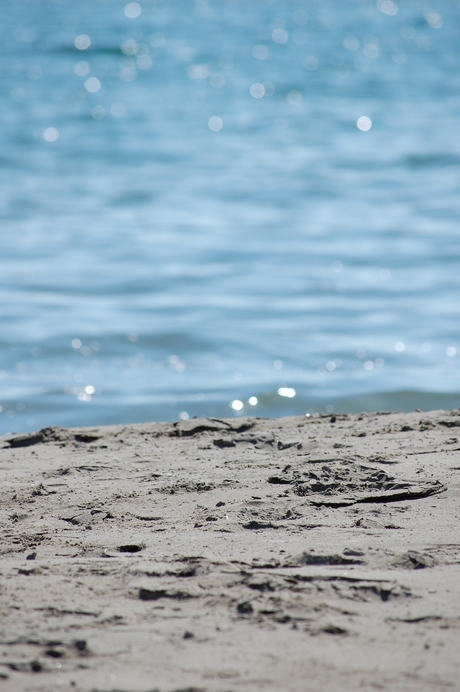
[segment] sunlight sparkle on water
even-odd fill
[[[377,6],[380,11],[385,14],[392,16],[396,15],[398,11],[398,5],[392,0],[378,0]]]
[[[379,56],[379,39],[375,36],[365,36],[363,40],[364,47],[363,48],[363,52],[366,57],[370,59],[377,59]]]
[[[292,90],[287,93],[286,100],[292,105],[296,105],[300,104],[302,100],[302,96],[300,92],[297,90]]]
[[[251,396],[248,401],[251,406],[256,406],[258,404],[258,400],[257,397],[253,396]]]
[[[79,50],[84,50],[88,49],[91,44],[91,41],[88,35],[84,34],[77,36],[74,41],[74,43],[75,47]]]
[[[343,44],[346,49],[350,51],[357,51],[360,45],[360,42],[355,36],[351,35],[345,37]]]
[[[427,11],[423,14],[428,24],[433,28],[438,29],[443,26],[443,20],[441,16],[437,12],[433,11]]]
[[[370,130],[372,126],[372,122],[370,118],[366,116],[361,116],[357,121],[357,126],[360,130],[365,132]]]
[[[128,39],[122,43],[121,48],[122,51],[124,55],[126,55],[131,56],[136,54],[138,50],[138,46],[136,41],[133,39]]]
[[[101,88],[101,83],[98,78],[95,77],[91,77],[85,81],[85,89],[90,93],[97,93]]]
[[[81,61],[77,63],[76,63],[73,69],[74,73],[78,76],[82,77],[87,75],[88,74],[89,74],[91,68],[90,68],[89,64],[85,61]]]
[[[152,66],[153,62],[150,56],[146,55],[137,58],[137,66],[139,69],[146,70],[150,68]]]
[[[210,83],[213,88],[219,89],[224,87],[225,85],[225,76],[219,73],[216,73],[212,75],[210,79]]]
[[[283,29],[275,29],[272,34],[272,38],[273,42],[274,42],[281,45],[281,44],[285,44],[288,40],[288,36],[287,32]]]
[[[231,56],[226,54],[223,55],[218,58],[218,64],[221,70],[228,70],[232,69],[233,65],[233,60]]]
[[[314,56],[310,55],[305,57],[303,63],[303,65],[306,69],[310,71],[314,71],[318,68],[319,64],[319,63],[318,59]]]
[[[157,48],[162,47],[165,43],[165,39],[162,33],[158,32],[154,32],[156,33],[152,33],[149,37],[149,42],[152,47]]]
[[[182,46],[177,50],[176,55],[179,60],[186,62],[190,62],[195,59],[196,55],[196,50],[189,46]]]
[[[243,408],[243,402],[240,400],[235,400],[231,402],[230,407],[235,411],[241,411]]]
[[[106,113],[105,109],[102,106],[98,105],[91,109],[91,113],[92,117],[96,120],[101,120],[105,117]]]
[[[292,388],[286,387],[282,387],[278,389],[278,395],[284,397],[291,398],[295,397],[296,393],[296,391]]]
[[[263,84],[257,83],[255,83],[251,85],[250,89],[250,93],[252,97],[258,99],[263,97],[265,93],[265,89]]]
[[[306,24],[308,20],[308,13],[301,9],[299,9],[294,11],[292,15],[292,19],[296,24],[300,25],[304,25]]]
[[[223,126],[223,122],[221,118],[218,116],[212,116],[209,120],[208,122],[208,126],[211,130],[216,132],[221,130]]]
[[[265,60],[268,56],[268,50],[266,46],[264,45],[257,45],[253,47],[252,53],[253,57],[258,60]]]
[[[187,73],[190,78],[198,80],[207,79],[211,75],[212,71],[209,65],[203,64],[191,64],[187,69]]]
[[[405,24],[401,26],[400,30],[400,34],[404,39],[408,40],[412,40],[415,36],[415,28],[410,25]]]
[[[141,7],[138,3],[134,2],[131,2],[126,5],[124,9],[124,12],[127,18],[137,18],[141,13]]]
[[[43,131],[42,136],[45,141],[51,143],[56,142],[59,138],[60,134],[56,127],[48,127]]]
[[[111,114],[115,117],[121,117],[123,116],[125,112],[125,108],[122,102],[117,102],[113,104],[112,105],[110,109]]]

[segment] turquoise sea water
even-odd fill
[[[140,2],[18,0],[0,5],[0,139],[0,433],[38,429],[46,425],[81,425],[243,414],[278,416],[308,412],[454,407],[460,405],[460,135],[460,5],[450,0],[399,1],[177,0]]]

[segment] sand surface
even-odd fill
[[[0,599],[0,688],[7,690],[250,691],[460,690],[460,410],[405,414],[320,415],[274,420],[238,418],[230,420],[195,420],[73,430],[48,428],[33,435],[0,438],[1,496]]]

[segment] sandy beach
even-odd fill
[[[4,690],[192,691],[419,690],[460,689],[460,410],[404,414],[318,415],[272,420],[252,418],[214,419],[66,430],[55,428],[0,439],[1,493],[1,556],[0,685]]]

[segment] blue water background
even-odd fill
[[[333,1],[229,0],[149,2],[17,0],[0,5],[0,143],[0,433],[37,429],[46,425],[81,425],[243,414],[278,416],[309,412],[453,407],[460,405],[460,133],[460,5],[451,1]],[[74,39],[88,35],[91,46],[78,50]],[[356,127],[362,115],[373,121],[368,132]],[[243,402],[240,411],[230,407],[234,400]]]

